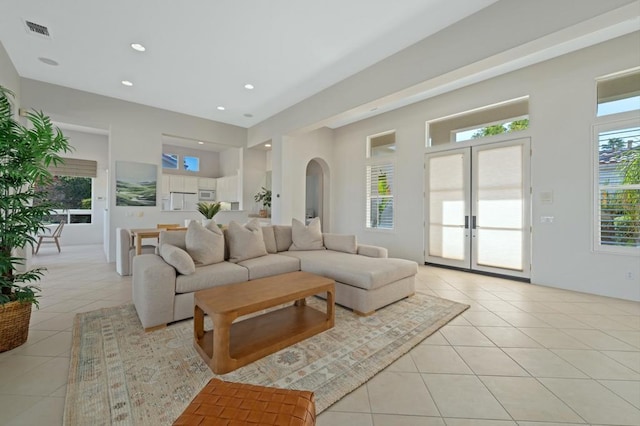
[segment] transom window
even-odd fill
[[[430,147],[462,142],[475,139],[480,139],[506,133],[510,133],[529,129],[528,97],[524,97],[499,103],[460,113],[428,123],[428,137],[427,146]]]
[[[396,146],[396,136],[394,131],[391,131],[368,137],[367,142],[367,158],[371,158],[395,154]]]
[[[640,71],[636,71],[617,74],[616,76],[602,79],[597,82],[597,116],[603,116],[636,110],[640,110]]]

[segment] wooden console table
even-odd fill
[[[224,374],[321,332],[334,327],[335,282],[331,279],[305,272],[294,272],[255,280],[216,287],[195,293],[194,323],[194,346],[215,374]],[[326,313],[307,306],[304,298],[326,292]],[[233,323],[239,317],[289,302],[296,302],[291,305]],[[204,314],[208,314],[213,319],[213,330],[204,331]]]

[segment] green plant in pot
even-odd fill
[[[254,201],[262,203],[264,209],[260,210],[260,217],[268,217],[268,210],[271,206],[272,196],[272,191],[264,187],[261,187],[261,191],[257,193],[254,197]]]
[[[220,211],[222,206],[220,202],[213,203],[203,202],[199,202],[197,205],[198,211],[205,217],[205,221],[209,221],[213,220],[214,216]]]
[[[62,160],[58,153],[71,151],[68,141],[63,135],[42,112],[28,112],[26,116],[29,125],[25,126],[15,119],[12,110],[12,91],[0,86],[0,352],[7,351],[24,343],[27,338],[32,304],[38,305],[38,288],[34,284],[42,278],[45,268],[28,269],[23,250],[31,250],[35,242],[35,235],[45,230],[45,220],[50,214],[54,206],[47,198],[46,192],[38,191],[38,187],[47,186],[53,178],[47,167],[59,164]]]

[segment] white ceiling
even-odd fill
[[[491,4],[497,0],[325,0],[321,1],[299,0],[118,0],[3,0],[0,22],[0,38],[20,76],[94,93],[245,127],[249,127],[469,15]],[[51,37],[47,39],[26,30],[25,19],[48,27]],[[141,43],[148,49],[143,54],[130,48],[130,43]],[[58,66],[47,65],[37,58],[47,58],[59,62]],[[121,80],[132,80],[134,87],[123,87]],[[255,85],[255,90],[244,89],[246,82]],[[218,111],[217,106],[224,106],[226,110]]]

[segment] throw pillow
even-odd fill
[[[273,254],[278,252],[277,247],[275,234],[273,226],[262,226],[263,237],[264,241],[267,252]]]
[[[207,265],[222,262],[224,259],[224,237],[222,231],[213,220],[211,221],[206,228],[196,221],[191,221],[186,232],[185,241],[187,251],[194,261],[203,265]]]
[[[260,223],[257,219],[253,219],[244,226],[234,221],[230,221],[226,234],[228,239],[229,251],[229,262],[236,263],[246,260],[267,255],[266,249]]]
[[[303,223],[296,219],[292,219],[292,244],[289,249],[292,251],[315,250],[324,250],[320,219],[316,217],[317,218],[312,219],[307,227]]]
[[[331,250],[355,254],[357,253],[357,243],[356,236],[354,235],[333,234],[325,233],[323,236],[323,242],[326,249]]]
[[[164,259],[164,261],[175,268],[179,274],[188,275],[195,273],[196,268],[193,260],[188,253],[180,248],[170,244],[164,244],[160,245],[159,252],[160,256]]]
[[[274,231],[276,242],[277,252],[287,251],[292,243],[292,227],[289,225],[274,225]]]

